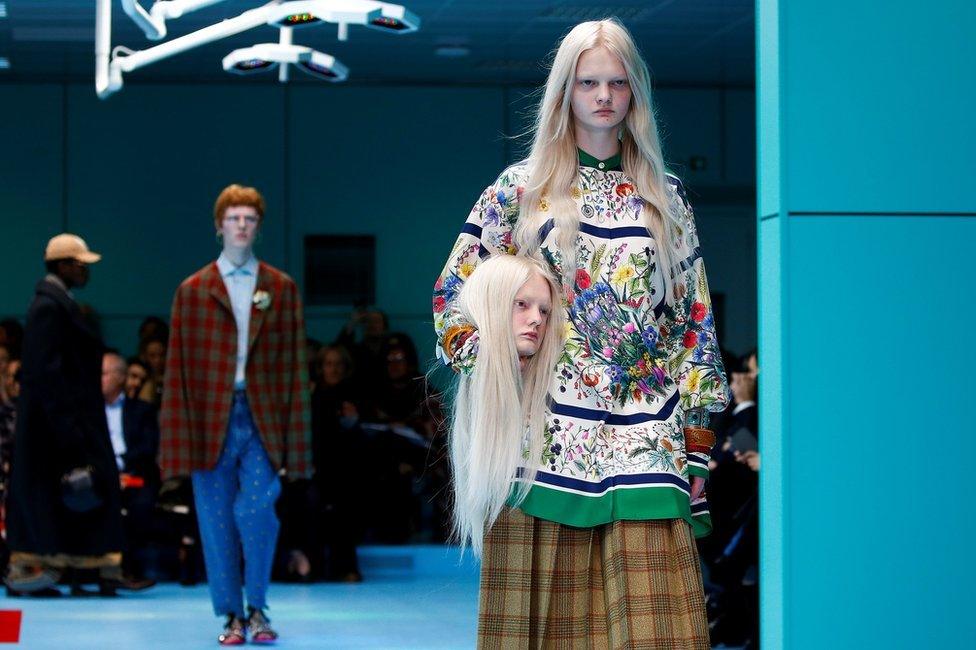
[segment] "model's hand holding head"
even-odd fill
[[[553,368],[562,349],[564,313],[560,300],[559,286],[546,266],[537,260],[523,256],[499,255],[482,262],[466,281],[457,299],[462,313],[478,329],[479,343],[477,359],[471,375],[459,375],[450,442],[455,485],[455,531],[460,543],[470,543],[476,554],[480,554],[484,532],[490,527],[513,492],[513,483],[520,466],[523,470],[514,492],[517,501],[525,497],[542,449],[545,402]],[[523,464],[523,453],[527,450],[529,460]]]

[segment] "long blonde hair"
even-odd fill
[[[673,300],[671,269],[677,261],[675,252],[680,218],[670,201],[667,176],[653,109],[649,71],[628,31],[614,19],[580,23],[563,38],[555,55],[536,116],[533,141],[527,164],[529,177],[520,204],[520,216],[514,231],[515,242],[523,254],[534,254],[539,245],[538,234],[546,219],[552,216],[562,257],[564,279],[569,283],[575,271],[575,252],[579,221],[578,210],[571,198],[571,192],[578,180],[578,158],[571,103],[578,61],[583,51],[604,46],[620,60],[626,71],[632,94],[630,107],[620,129],[622,171],[634,181],[636,191],[643,203],[644,222],[656,241],[667,300]]]
[[[455,397],[449,443],[454,485],[454,533],[461,545],[470,544],[475,554],[480,556],[485,532],[491,527],[514,490],[516,503],[525,498],[531,486],[542,451],[545,404],[554,366],[562,348],[565,313],[557,283],[543,263],[525,256],[497,255],[481,263],[465,283],[457,299],[462,314],[478,329],[479,345],[476,363],[470,375],[460,374]],[[534,274],[543,277],[549,285],[553,303],[546,332],[535,354],[521,370],[512,325],[513,304],[518,291]]]

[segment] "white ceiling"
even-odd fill
[[[351,68],[349,83],[514,84],[537,83],[544,75],[543,62],[562,34],[579,21],[617,15],[632,32],[651,67],[658,86],[697,86],[752,87],[754,83],[754,0],[617,0],[610,2],[575,0],[414,0],[404,5],[423,19],[421,31],[407,35],[384,34],[351,25],[348,42],[338,42],[334,24],[295,30],[295,42],[329,52]],[[0,56],[10,60],[10,70],[0,70],[0,81],[82,81],[92,79],[95,0],[0,0],[6,7],[6,18],[0,9]],[[261,27],[218,43],[201,47],[128,75],[125,83],[176,81],[233,81],[221,68],[220,61],[230,50],[260,42],[277,41],[276,29]],[[265,3],[258,0],[229,0],[168,23],[172,36],[179,36]],[[114,1],[113,6],[113,44],[140,50],[151,45]],[[468,47],[470,54],[462,58],[443,58],[434,51],[445,44]],[[257,83],[276,83],[274,73],[262,77]],[[305,75],[294,75],[295,83],[317,83],[300,78]],[[151,6],[151,0],[142,0],[143,6]]]

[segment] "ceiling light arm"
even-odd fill
[[[138,0],[121,0],[122,7],[125,12],[143,31],[148,39],[153,40],[160,40],[166,37],[166,30],[165,19],[146,10],[139,4]]]
[[[208,43],[241,33],[258,26],[266,24],[279,7],[272,4],[249,10],[236,17],[231,18],[153,47],[126,55],[115,54],[111,59],[109,76],[114,78],[117,74],[119,82],[118,88],[109,88],[113,91],[121,87],[121,73],[128,73],[169,57]]]
[[[178,18],[187,13],[215,4],[225,0],[156,0],[149,11],[145,10],[138,0],[121,0],[123,10],[143,31],[149,40],[162,40],[167,36],[166,20]]]
[[[283,46],[288,46],[292,44],[292,28],[285,27],[280,29],[279,40],[279,44]],[[284,83],[288,81],[289,75],[289,64],[284,64],[279,66],[279,82]]]

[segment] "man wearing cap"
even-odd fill
[[[7,516],[7,529],[11,558],[7,583],[14,592],[49,591],[65,568],[99,568],[103,595],[112,595],[120,576],[122,535],[119,477],[105,416],[101,387],[102,341],[85,321],[71,290],[86,286],[90,266],[102,257],[89,250],[83,239],[64,233],[50,239],[45,253],[46,277],[36,284],[35,296],[28,310],[22,352],[21,385]]]

